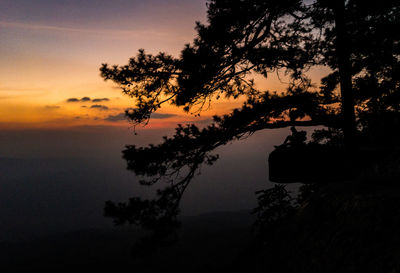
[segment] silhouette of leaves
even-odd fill
[[[400,99],[399,93],[400,81],[400,36],[397,30],[400,25],[400,9],[398,1],[390,0],[378,3],[356,0],[345,1],[253,0],[212,0],[208,2],[207,24],[196,23],[197,37],[183,48],[179,57],[174,57],[165,53],[149,54],[142,50],[124,66],[110,66],[104,63],[100,69],[101,76],[118,84],[124,93],[135,99],[135,107],[125,112],[134,125],[147,124],[152,114],[165,104],[170,104],[196,115],[221,97],[234,98],[245,97],[246,101],[240,109],[235,109],[229,114],[214,117],[212,124],[202,129],[192,124],[178,126],[173,137],[164,137],[162,143],[145,147],[127,146],[122,154],[130,169],[143,178],[139,183],[146,185],[162,184],[155,200],[131,199],[128,204],[107,203],[106,215],[115,219],[119,223],[129,222],[153,229],[167,217],[176,219],[180,200],[191,180],[199,171],[202,164],[212,165],[218,157],[213,151],[218,147],[231,141],[245,138],[258,130],[298,126],[325,126],[312,134],[313,150],[323,151],[318,145],[346,146],[346,150],[351,151],[361,145],[377,146],[398,123]],[[255,73],[267,77],[272,73],[284,74],[288,80],[286,91],[280,93],[257,89],[252,77]],[[316,86],[308,76],[310,68],[329,67],[328,73],[322,77],[320,87]],[[264,192],[266,207],[269,194],[276,193],[285,196],[284,189],[277,187],[274,192]],[[386,145],[398,147],[394,136]]]

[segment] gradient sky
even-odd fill
[[[116,116],[133,103],[127,98],[122,96],[120,91],[111,83],[104,82],[99,75],[99,67],[104,62],[123,65],[141,48],[145,48],[147,52],[154,53],[162,51],[177,55],[184,44],[191,41],[195,35],[194,26],[196,20],[204,20],[206,9],[204,0],[175,0],[165,1],[159,0],[143,1],[121,0],[111,1],[99,0],[93,1],[77,0],[59,1],[41,0],[1,0],[0,8],[0,127],[47,127],[89,124],[94,125],[108,123],[104,119],[110,116]],[[98,98],[106,98],[110,100],[96,103],[90,101],[75,103],[66,103],[66,99],[83,97]],[[93,104],[107,106],[91,108]]]
[[[132,100],[122,95],[120,90],[110,82],[103,82],[98,69],[104,63],[124,65],[142,47],[149,53],[166,52],[177,56],[185,44],[192,41],[195,36],[194,25],[197,20],[205,22],[206,12],[205,0],[0,0],[0,232],[0,241],[11,239],[11,233],[41,232],[46,233],[95,226],[110,220],[102,218],[103,205],[105,200],[124,201],[129,197],[143,194],[143,188],[139,186],[133,174],[125,170],[125,163],[121,158],[121,150],[128,144],[142,145],[159,142],[162,135],[170,134],[177,123],[195,121],[194,117],[183,114],[178,108],[165,107],[152,116],[152,120],[147,129],[134,136],[130,126],[121,115],[124,109],[132,106]],[[185,214],[194,214],[208,211],[250,209],[255,205],[254,191],[268,187],[267,158],[274,145],[281,143],[289,129],[261,131],[247,140],[219,148],[220,159],[215,166],[203,168],[202,175],[195,179],[183,199],[182,209]],[[224,113],[239,106],[242,102],[220,101],[199,119],[207,121],[213,113]],[[275,90],[283,87],[272,75],[269,81],[259,81],[260,87]]]
[[[195,36],[195,21],[206,22],[206,0],[116,0],[112,1],[100,0],[1,0],[0,8],[0,128],[49,128],[82,125],[115,125],[126,126],[121,117],[123,110],[133,105],[133,100],[123,96],[118,88],[110,82],[104,82],[99,74],[99,68],[102,63],[117,64],[123,65],[142,48],[151,53],[166,52],[177,56],[185,44],[191,42]],[[151,127],[172,127],[178,122],[192,121],[193,117],[188,116],[178,109],[164,106],[159,113],[168,115],[153,116]],[[223,101],[213,105],[212,109],[203,115],[203,120],[212,115],[224,113],[241,105],[240,101]],[[90,101],[74,103],[67,103],[68,98],[80,99],[87,96],[92,99],[107,98],[107,101],[95,102]],[[260,81],[264,88],[279,89],[281,84],[272,76],[267,85],[265,81]]]

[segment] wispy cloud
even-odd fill
[[[127,118],[125,114],[125,112],[120,113],[115,115],[110,115],[104,119],[104,120],[112,122],[116,122],[124,120],[128,119]]]
[[[34,92],[39,91],[43,91],[43,89],[41,88],[24,88],[8,87],[0,87],[0,91],[15,92],[23,91],[26,92],[24,91]]]
[[[45,108],[49,110],[53,110],[61,108],[60,106],[56,105],[46,105]]]
[[[4,27],[15,28],[20,28],[34,30],[46,30],[55,31],[66,32],[64,31],[70,32],[91,33],[97,33],[101,31],[99,31],[88,29],[75,28],[65,27],[53,26],[49,25],[33,24],[22,23],[18,22],[14,22],[0,21],[0,25]]]
[[[49,93],[49,91],[41,88],[25,88],[5,87],[0,87],[0,98],[5,99],[13,98],[18,97],[35,96],[41,96],[45,95]]]
[[[151,118],[156,119],[165,119],[169,118],[177,116],[175,115],[177,114],[161,113],[152,113],[151,116]]]
[[[114,122],[122,121],[127,119],[125,112],[120,113],[114,115],[110,115],[103,120]],[[151,115],[151,119],[166,119],[177,116],[176,114],[164,113],[152,113]]]
[[[48,25],[32,23],[12,22],[4,21],[0,21],[0,26],[10,28],[17,28],[22,29],[44,31],[61,32],[66,33],[64,32],[77,33],[87,34],[104,35],[120,35],[125,38],[134,36],[137,37],[141,37],[144,35],[155,36],[153,35],[167,37],[171,36],[169,32],[163,31],[157,31],[150,29],[134,30],[136,31],[128,30],[124,30],[110,29],[102,30],[98,29],[82,28],[69,27]]]

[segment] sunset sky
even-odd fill
[[[214,269],[224,272],[259,272],[263,270],[308,269],[307,257],[314,269],[352,268],[368,259],[387,270],[392,269],[390,260],[396,261],[391,244],[388,249],[372,236],[374,231],[395,231],[400,221],[392,221],[392,207],[400,208],[395,201],[396,180],[400,177],[400,146],[396,140],[399,118],[398,93],[399,35],[393,31],[399,24],[400,0],[381,2],[305,0],[284,1],[264,0],[0,0],[0,273],[53,269],[61,273],[71,265],[119,269],[130,268],[139,272],[201,272]],[[381,225],[364,227],[366,223],[377,221]],[[350,258],[337,266],[344,253]]]
[[[148,128],[134,136],[130,126],[121,114],[125,109],[133,106],[133,100],[122,95],[121,90],[110,82],[104,82],[100,75],[99,69],[102,63],[123,65],[142,48],[151,53],[162,51],[178,56],[181,49],[195,37],[195,21],[206,21],[206,0],[0,0],[0,183],[0,241],[10,236],[10,232],[31,232],[34,228],[42,232],[82,228],[110,221],[102,216],[103,203],[107,200],[122,201],[143,192],[133,174],[125,170],[125,161],[121,159],[121,152],[127,144],[143,145],[160,141],[162,135],[170,134],[177,123],[209,120],[212,115],[225,113],[241,105],[241,101],[221,101],[197,119],[173,107],[165,107],[153,115]],[[182,201],[182,213],[191,214],[216,210],[228,210],[251,209],[255,203],[254,192],[268,186],[267,157],[273,146],[282,142],[289,129],[263,131],[245,141],[217,149],[221,156],[215,166],[202,169],[202,175],[196,178]],[[272,75],[269,81],[259,81],[261,89],[279,90],[283,85]]]
[[[0,128],[46,128],[65,127],[79,125],[127,125],[121,114],[123,110],[133,105],[132,99],[123,96],[117,86],[110,82],[104,82],[98,72],[102,63],[123,65],[143,47],[147,52],[156,54],[161,51],[177,56],[185,44],[191,42],[195,36],[195,21],[206,22],[206,5],[204,0],[152,0],[148,1],[130,0],[117,0],[113,1],[99,0],[54,0],[1,0],[0,5],[0,112]],[[178,122],[192,121],[193,117],[187,116],[180,109],[165,107],[153,118],[150,127],[172,127]],[[241,102],[223,101],[212,106],[210,111],[203,114],[203,120],[214,114],[224,113],[234,108],[240,106]],[[268,84],[263,84],[261,88],[272,89],[279,88],[279,82],[272,76]]]
[[[132,101],[122,95],[119,89],[111,83],[103,81],[99,74],[99,68],[102,63],[117,64],[123,65],[142,47],[149,53],[166,52],[177,56],[184,44],[191,41],[195,35],[194,26],[196,20],[204,20],[206,8],[203,0],[185,1],[181,0],[165,1],[158,0],[144,1],[119,0],[115,1],[88,1],[74,0],[62,1],[1,0],[0,5],[0,58],[1,62],[0,73],[0,127],[55,127],[59,126],[111,124],[116,121],[124,109],[132,105]],[[90,98],[79,102],[68,102],[72,97],[80,100],[85,97]],[[173,114],[180,114],[173,109],[163,109],[164,112],[174,110]],[[163,119],[173,115],[159,115]]]

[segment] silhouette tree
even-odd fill
[[[161,52],[157,55],[147,54],[143,49],[124,66],[101,65],[101,76],[118,84],[125,94],[135,99],[136,107],[125,112],[134,125],[147,124],[151,114],[166,104],[174,105],[193,115],[198,115],[214,101],[222,97],[233,98],[245,97],[246,101],[241,108],[222,116],[214,116],[212,124],[202,129],[192,124],[178,126],[173,137],[164,137],[162,143],[145,147],[127,146],[123,153],[128,169],[145,178],[139,182],[144,185],[152,185],[165,181],[164,187],[160,187],[155,200],[130,199],[128,203],[106,202],[105,216],[113,217],[117,223],[128,222],[152,229],[161,234],[175,226],[182,195],[202,164],[212,165],[219,157],[212,152],[218,147],[234,140],[239,140],[259,130],[298,126],[310,126],[323,125],[325,129],[317,130],[313,135],[314,144],[338,144],[350,152],[354,151],[359,143],[374,144],[371,133],[379,131],[380,118],[390,115],[398,119],[400,98],[398,90],[400,82],[399,3],[395,0],[382,1],[342,0],[338,1],[318,0],[310,1],[286,0],[209,0],[208,4],[208,21],[206,25],[196,22],[197,36],[192,43],[185,46],[178,58]],[[258,74],[268,77],[272,73],[282,73],[290,79],[285,92],[274,92],[256,89],[252,76]],[[316,86],[308,74],[310,68],[329,67],[329,73],[321,79],[320,85]]]

